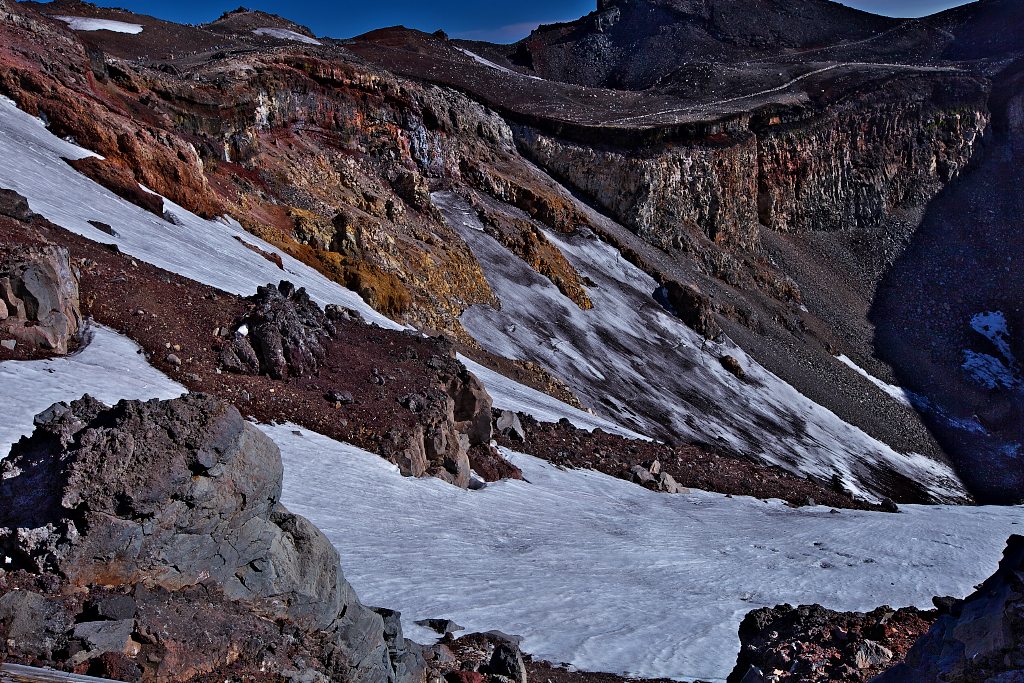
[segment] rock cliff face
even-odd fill
[[[761,223],[779,232],[827,231],[878,228],[895,212],[922,207],[945,185],[954,181],[969,162],[991,119],[978,83],[950,83],[963,89],[961,101],[953,103],[939,93],[918,92],[910,102],[891,103],[879,102],[877,96],[845,104],[816,121],[769,127],[758,139],[758,217]]]
[[[679,233],[702,234],[718,244],[744,250],[755,248],[757,241],[757,140],[750,132],[740,132],[734,136],[722,135],[720,140],[697,141],[691,144],[668,144],[646,149],[620,149],[568,142],[527,127],[517,128],[517,142],[539,164],[583,192],[613,216],[652,244],[668,248]]]
[[[759,250],[758,223],[780,232],[830,231],[879,227],[894,212],[921,207],[965,168],[990,120],[980,84],[966,79],[938,86],[958,91],[959,98],[915,86],[892,102],[878,95],[848,101],[816,116],[806,116],[784,123],[775,115],[742,120],[736,130],[685,143],[624,148],[573,142],[527,127],[516,127],[516,142],[536,162],[590,197],[595,203],[653,245],[666,249],[697,232],[729,251],[743,252]]]

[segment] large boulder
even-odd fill
[[[382,454],[398,466],[405,476],[433,476],[463,488],[469,487],[471,466],[468,452],[472,446],[489,443],[492,435],[492,400],[479,380],[454,357],[434,355],[427,362],[428,372],[433,388],[423,393],[407,395],[399,398],[400,403],[415,414],[417,424],[410,429],[392,428],[381,441]]]
[[[241,374],[266,374],[275,379],[311,374],[326,362],[326,351],[323,346],[323,339],[336,333],[334,325],[317,304],[310,299],[304,288],[296,289],[289,281],[283,281],[277,286],[258,287],[256,294],[250,299],[254,306],[237,328],[246,332],[236,334],[234,339],[221,351],[220,360],[224,369]]]
[[[90,397],[54,406],[37,417],[35,434],[18,442],[0,466],[0,549],[22,568],[59,575],[71,585],[144,583],[173,591],[211,579],[221,584],[227,597],[249,601],[268,616],[289,618],[304,628],[330,632],[331,666],[337,678],[362,683],[386,683],[394,678],[381,617],[362,605],[340,569],[338,552],[314,525],[280,505],[283,468],[278,448],[268,437],[243,419],[235,408],[213,397],[197,394],[167,401],[122,401],[111,409]]]
[[[83,321],[79,306],[79,275],[71,263],[67,248],[48,245],[40,247],[16,248],[0,258],[0,339],[12,339],[27,345],[67,354],[69,341],[79,332]]]
[[[936,600],[936,605],[944,612],[924,635],[909,650],[904,661],[872,679],[871,683],[938,683],[942,681],[955,681],[963,683],[981,683],[985,681],[1018,681],[1024,678],[1024,548],[1024,536],[1011,535],[997,571],[961,602],[947,603],[943,600]]]

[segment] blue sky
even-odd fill
[[[136,12],[182,23],[195,23],[213,20],[223,12],[237,8],[240,1],[247,7],[277,14],[307,26],[317,35],[337,38],[350,37],[377,28],[399,24],[430,32],[441,29],[453,37],[501,42],[513,42],[525,36],[540,23],[550,23],[575,19],[595,9],[596,0],[518,0],[514,2],[467,2],[463,0],[436,0],[432,2],[405,0],[387,0],[375,2],[316,0],[178,0],[171,2],[152,0],[100,0],[99,4],[106,6],[121,6]],[[922,16],[962,4],[963,0],[846,0],[843,4],[879,14],[904,17]]]

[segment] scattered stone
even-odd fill
[[[497,431],[507,438],[520,442],[525,441],[525,432],[519,419],[517,414],[512,411],[507,410],[503,410],[496,421],[496,427]]]
[[[663,471],[658,473],[655,478],[659,489],[667,493],[673,494],[680,493],[690,493],[689,489],[680,486],[671,475]]]
[[[118,236],[117,234],[109,224],[100,221],[92,220],[88,220],[88,223],[94,227],[102,232],[111,236]]]
[[[12,339],[4,340],[0,341],[0,346],[9,350],[13,351],[16,347],[17,341]]]
[[[420,413],[427,407],[426,399],[423,395],[415,393],[411,393],[400,397],[398,399],[399,404],[415,413]]]
[[[73,631],[72,638],[86,647],[70,659],[75,665],[108,652],[122,652],[127,646],[134,628],[134,618],[115,621],[94,621],[77,624]]]
[[[85,612],[98,619],[113,620],[125,620],[134,619],[137,608],[135,601],[131,597],[124,595],[115,594],[100,596],[90,601]]]
[[[628,470],[632,475],[632,479],[634,482],[642,485],[655,482],[654,478],[649,470],[640,465],[634,465]]]
[[[526,667],[520,649],[516,644],[509,642],[503,642],[496,645],[488,666],[488,671],[493,674],[506,677],[517,683],[527,683]]]
[[[180,366],[182,362],[178,356],[174,354],[168,354],[165,359],[165,361],[175,366]]]
[[[715,320],[713,315],[709,298],[692,285],[682,285],[677,282],[670,280],[664,283],[665,296],[679,318],[698,333],[708,339],[716,339],[722,335],[722,331]]]
[[[881,502],[881,506],[884,511],[892,513],[898,513],[899,509],[896,503],[886,496]]]
[[[732,374],[741,379],[745,377],[745,372],[736,359],[731,356],[727,355],[720,358],[719,361],[723,368]]]
[[[361,321],[361,314],[355,310],[346,308],[336,304],[327,304],[324,309],[325,314],[330,320],[335,321],[343,320],[346,321]]]
[[[856,668],[863,669],[874,667],[890,663],[893,656],[892,651],[876,642],[869,640],[865,640],[861,645],[855,656],[854,660]]]

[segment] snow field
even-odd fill
[[[137,34],[143,31],[143,25],[129,23],[111,20],[87,17],[63,16],[54,16],[53,18],[66,22],[71,30],[82,31],[108,30],[114,32],[133,34]]]
[[[900,515],[851,511],[833,514],[823,507],[791,509],[781,503],[695,491],[689,495],[659,494],[595,472],[559,469],[531,456],[505,451],[529,481],[498,481],[479,491],[464,491],[434,479],[407,479],[380,457],[292,425],[258,425],[279,445],[286,470],[282,503],[319,526],[340,552],[342,568],[363,602],[400,609],[408,636],[429,643],[432,633],[414,626],[415,619],[450,617],[471,631],[495,629],[525,636],[524,649],[540,657],[586,669],[717,681],[725,678],[736,660],[738,623],[747,611],[762,606],[818,602],[832,609],[867,610],[882,604],[928,606],[931,595],[964,595],[995,569],[1007,536],[1024,524],[1021,508],[904,506]],[[32,416],[59,400],[70,401],[87,392],[111,405],[121,398],[173,398],[185,389],[147,364],[133,342],[105,328],[94,327],[92,342],[76,355],[50,360],[0,363],[0,404],[6,408],[0,427],[0,448],[5,455],[13,442],[32,431]]]
[[[904,506],[900,514],[848,511],[833,515],[827,507],[790,508],[779,502],[695,491],[689,495],[662,494],[592,471],[564,471],[532,456],[503,451],[529,481],[494,482],[481,491],[463,491],[432,479],[407,479],[381,458],[290,425],[260,427],[280,445],[285,463],[284,505],[314,522],[339,550],[346,576],[364,602],[401,610],[407,636],[430,643],[437,635],[412,625],[415,620],[436,617],[451,618],[471,632],[495,629],[524,636],[523,650],[546,660],[570,663],[581,669],[624,673],[634,676],[722,681],[736,663],[739,623],[748,611],[765,605],[818,603],[837,610],[867,611],[881,605],[930,607],[932,595],[964,596],[995,569],[1007,537],[1024,522],[1021,508]]]

